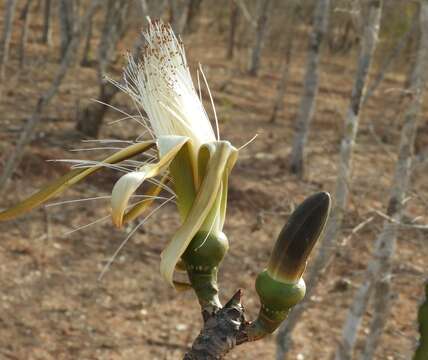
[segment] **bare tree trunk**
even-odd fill
[[[19,51],[19,64],[20,68],[23,68],[25,61],[25,48],[27,41],[28,35],[28,31],[31,13],[30,12],[30,8],[32,1],[33,0],[27,0],[27,2],[25,5],[21,14],[21,19],[24,23],[21,30],[20,46]]]
[[[106,13],[98,51],[98,62],[99,66],[98,69],[99,81],[102,82],[107,72],[107,69],[114,57],[118,42],[123,36],[125,32],[129,6],[129,1],[125,0],[106,0],[105,5]]]
[[[353,149],[358,129],[361,106],[366,84],[371,63],[378,39],[378,35],[380,24],[382,1],[376,0],[369,1],[369,17],[364,32],[356,77],[351,97],[350,105],[345,123],[345,132],[341,143],[340,154],[339,172],[336,184],[335,205],[329,222],[326,228],[326,234],[320,248],[319,256],[323,259],[320,263],[323,264],[317,270],[318,273],[327,262],[334,246],[335,240],[341,228],[344,214],[346,209],[348,198]]]
[[[12,28],[14,16],[16,5],[16,0],[7,0],[5,4],[5,17],[3,34],[1,43],[0,44],[1,48],[0,49],[0,79],[3,79],[5,72],[5,66],[8,60],[9,55],[10,39],[11,41]]]
[[[296,121],[296,132],[294,138],[290,161],[290,168],[291,172],[301,176],[303,175],[303,163],[304,149],[307,138],[310,125],[315,109],[316,102],[316,98],[318,91],[318,71],[320,51],[323,40],[328,24],[330,0],[318,0],[315,10],[313,21],[313,29],[310,36],[304,83],[303,93]]]
[[[226,58],[229,59],[233,59],[235,45],[236,39],[236,33],[238,25],[239,17],[239,8],[235,0],[231,0],[229,1],[230,5],[230,14],[229,29],[229,33],[227,49]]]
[[[157,18],[161,18],[166,8],[166,6],[168,2],[168,0],[141,0],[141,5],[144,16],[149,16],[154,19]]]
[[[108,32],[111,26],[106,26],[103,33],[99,52],[100,66],[99,68],[100,90],[98,99],[99,101],[91,103],[85,108],[79,112],[76,127],[77,130],[89,137],[97,137],[102,125],[104,117],[114,96],[119,92],[118,88],[109,83],[104,81],[103,76],[105,73],[109,57],[103,54],[108,54],[112,51],[105,48],[109,46],[115,49],[116,45],[111,40],[106,32]],[[162,4],[158,2],[148,3],[150,4],[144,3],[141,9],[149,10],[150,15],[155,18],[160,16],[163,12],[166,4],[165,0]],[[135,59],[139,58],[144,42],[144,38],[140,36],[135,43],[133,48],[132,55]],[[117,21],[117,15],[111,18],[116,21]],[[107,45],[103,44],[103,41],[107,42]]]
[[[293,31],[295,24],[296,14],[295,14],[297,2],[293,1],[288,4],[290,5],[288,10],[289,16],[286,20],[285,30],[284,31],[285,35],[284,48],[284,56],[281,67],[281,77],[278,83],[277,87],[277,91],[274,104],[272,113],[270,119],[270,123],[275,123],[276,119],[278,113],[282,111],[284,106],[284,98],[289,74],[289,70],[294,42],[295,35]]]
[[[102,124],[103,118],[108,108],[105,104],[109,104],[117,92],[117,88],[108,82],[105,78],[108,67],[113,60],[118,42],[123,37],[126,26],[126,17],[127,19],[129,0],[108,0],[105,4],[106,13],[98,51],[98,62],[99,100],[102,104],[98,102],[90,105],[82,110],[78,115],[76,129],[89,137],[97,137]]]
[[[423,1],[420,13],[421,40],[414,72],[413,80],[410,86],[411,100],[408,108],[404,116],[404,122],[401,134],[398,156],[387,212],[392,221],[385,221],[383,230],[376,242],[376,247],[373,258],[368,266],[367,275],[363,285],[358,290],[344,326],[341,339],[336,351],[336,360],[346,360],[351,358],[357,335],[358,329],[373,287],[378,287],[381,281],[390,282],[391,268],[391,259],[395,251],[398,226],[401,221],[404,207],[405,194],[409,186],[416,133],[427,79],[428,59],[428,49],[425,45],[428,41],[428,2]],[[367,344],[365,352],[369,355],[374,353],[379,338],[378,334],[382,331],[386,314],[384,312],[374,316],[376,323],[372,323],[371,330],[375,332],[375,338],[372,344]],[[378,301],[385,302],[390,292],[384,292]],[[367,289],[363,294],[362,289]]]
[[[401,53],[417,30],[418,28],[418,18],[419,14],[417,10],[415,12],[410,29],[402,36],[398,42],[381,66],[379,71],[377,75],[368,88],[364,95],[362,105],[364,106],[366,102],[372,95],[376,90],[384,78],[391,66],[399,55]]]
[[[187,22],[187,17],[189,12],[188,9],[191,4],[191,0],[169,0],[170,10],[170,21],[173,31],[177,34],[182,34],[185,29]]]
[[[370,334],[367,338],[365,346],[361,360],[372,360],[373,358],[385,325],[390,308],[391,298],[391,283],[390,276],[387,275],[383,276],[385,277],[376,283],[373,297],[374,301],[373,308],[373,318],[370,329]],[[391,271],[388,268],[388,273]]]
[[[81,62],[81,66],[89,66],[91,62],[90,60],[91,44],[92,35],[93,25],[92,21],[91,21],[86,32],[84,50],[83,49],[83,54]]]
[[[315,285],[323,270],[328,263],[331,254],[335,247],[335,240],[341,227],[344,212],[346,207],[348,196],[348,186],[352,152],[358,126],[360,108],[367,76],[377,40],[380,22],[381,10],[381,1],[370,1],[370,11],[369,18],[364,33],[362,47],[360,53],[356,78],[352,93],[350,106],[345,124],[345,134],[341,144],[340,157],[339,172],[336,184],[336,190],[335,205],[326,226],[325,234],[321,241],[317,255],[308,271],[307,281],[307,291],[305,299],[293,309],[289,316],[287,321],[277,334],[277,359],[283,360],[291,347],[291,334],[301,316],[308,305],[308,301],[315,290]]]
[[[260,66],[261,54],[263,47],[268,28],[268,24],[272,1],[270,0],[261,0],[259,3],[257,25],[255,37],[255,42],[253,47],[251,51],[250,61],[248,71],[250,75],[255,76],[257,75]]]
[[[71,41],[74,29],[74,0],[59,0],[59,4],[60,38],[60,58],[62,59],[66,52],[69,45]]]
[[[51,45],[52,37],[51,16],[51,12],[52,4],[51,0],[45,0],[44,3],[43,25],[42,40],[41,38],[42,43],[46,44],[49,46]]]
[[[343,331],[342,338],[337,347],[335,359],[351,359],[357,336],[357,332],[369,300],[376,278],[379,274],[381,266],[381,261],[384,263],[395,250],[395,240],[390,239],[396,235],[396,224],[385,222],[383,230],[376,241],[376,248],[374,252],[374,260],[371,261],[368,267],[364,282],[358,289],[351,307],[349,311]]]
[[[193,32],[195,29],[195,22],[198,15],[200,11],[201,5],[203,0],[190,0],[190,2],[188,6],[187,11],[186,21],[185,28],[187,32]]]
[[[30,143],[35,129],[41,119],[41,115],[44,109],[56,94],[68,70],[74,59],[78,48],[81,31],[84,31],[102,0],[92,0],[90,5],[75,32],[64,56],[62,59],[60,66],[50,87],[39,97],[35,110],[25,125],[14,150],[8,158],[4,167],[3,172],[0,177],[0,195],[5,191],[7,180],[11,177],[21,161],[26,146]]]

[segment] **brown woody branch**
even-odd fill
[[[255,336],[256,332],[253,323],[249,322],[245,319],[245,310],[241,302],[242,292],[240,288],[228,302],[224,307],[216,309],[210,312],[203,307],[202,310],[202,315],[204,319],[204,325],[198,336],[194,341],[190,351],[185,354],[184,360],[213,360],[224,359],[225,355],[236,346],[249,341],[259,340],[262,336]]]

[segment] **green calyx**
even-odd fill
[[[304,297],[306,290],[305,281],[301,278],[295,283],[286,283],[276,280],[269,274],[267,270],[265,270],[259,274],[256,280],[256,290],[260,298],[261,303],[261,307],[257,321],[259,326],[267,333],[271,333],[277,329],[282,322],[287,316],[291,308],[301,301]]]
[[[227,238],[224,233],[221,233],[216,235],[208,233],[204,231],[200,231],[195,236],[190,243],[182,256],[188,270],[204,272],[208,272],[213,268],[218,266],[224,257],[229,247]]]
[[[182,256],[189,278],[192,287],[195,292],[202,307],[206,308],[210,306],[213,308],[222,308],[218,296],[218,290],[217,279],[218,267],[225,255],[228,249],[228,241],[223,232],[218,235],[209,234],[204,231],[199,231],[192,240]]]

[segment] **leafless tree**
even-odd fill
[[[176,34],[182,34],[185,29],[187,22],[187,17],[189,13],[189,7],[191,4],[191,0],[169,0],[170,14],[170,22],[173,29]]]
[[[25,60],[25,47],[27,42],[30,19],[31,12],[30,11],[30,7],[32,3],[32,0],[27,0],[27,1],[21,13],[20,19],[24,22],[23,23],[21,30],[20,44],[19,51],[19,64],[21,68],[24,66]]]
[[[129,16],[129,6],[130,2],[125,0],[106,0],[105,5],[106,12],[98,50],[98,75],[100,81],[105,81],[105,77],[107,73],[107,67],[112,62],[115,55],[118,42],[124,35],[128,27],[127,17]]]
[[[385,60],[380,67],[378,73],[371,83],[364,95],[363,100],[363,106],[370,97],[371,97],[383,80],[386,74],[389,70],[394,62],[406,46],[418,28],[418,19],[419,15],[417,10],[415,12],[413,19],[412,19],[410,28],[406,32],[399,40],[388,55],[386,56]]]
[[[387,214],[388,218],[384,223],[382,232],[377,239],[373,258],[369,264],[364,282],[359,288],[352,304],[343,329],[342,336],[336,351],[336,360],[351,359],[360,323],[373,289],[375,289],[376,302],[375,313],[370,329],[370,340],[366,344],[363,356],[365,360],[372,359],[386,320],[388,306],[391,272],[391,259],[394,254],[396,246],[397,232],[401,222],[404,208],[405,196],[409,186],[412,164],[414,146],[418,122],[422,105],[424,91],[426,87],[428,63],[428,49],[425,45],[428,41],[428,2],[422,0],[420,15],[421,41],[409,91],[411,98],[404,116],[396,167],[387,208]]]
[[[201,6],[203,0],[190,0],[187,10],[187,12],[185,28],[187,32],[191,32],[195,30],[195,22],[200,12]]]
[[[272,113],[270,118],[270,122],[274,123],[279,112],[281,112],[284,106],[284,98],[286,90],[286,86],[288,81],[289,71],[294,42],[295,35],[294,30],[296,15],[296,9],[297,1],[291,1],[287,3],[289,4],[287,11],[288,15],[286,23],[284,26],[284,55],[282,60],[280,74],[281,72],[281,77],[278,82],[276,95]]]
[[[127,17],[129,14],[129,1],[125,0],[109,0],[104,3],[105,11],[105,17],[98,50],[98,64],[99,102],[92,104],[85,108],[79,113],[76,128],[77,130],[90,137],[95,137],[97,136],[102,123],[104,113],[107,111],[107,107],[102,103],[109,104],[117,91],[116,89],[106,78],[108,67],[111,63],[114,57],[118,42],[123,36],[127,28]]]
[[[248,71],[251,76],[256,76],[259,70],[261,58],[261,54],[263,47],[268,28],[269,17],[271,10],[272,0],[261,0],[257,3],[259,4],[257,12],[257,26],[256,28],[254,45],[251,50],[250,61]]]
[[[52,3],[51,0],[44,0],[43,17],[43,28],[41,41],[49,46],[51,44],[52,38],[51,16]]]
[[[74,29],[74,6],[75,8],[74,0],[59,0],[59,4],[58,8],[59,14],[60,36],[60,54],[61,60],[63,56],[64,56],[71,41]]]
[[[289,316],[288,320],[280,330],[277,337],[277,359],[282,360],[291,347],[291,334],[308,304],[308,300],[314,291],[316,282],[325,267],[328,263],[331,255],[335,247],[335,240],[341,228],[344,213],[348,198],[349,189],[348,189],[353,148],[358,127],[360,109],[369,69],[377,42],[380,22],[382,3],[378,0],[372,0],[368,3],[369,7],[369,14],[364,31],[358,63],[358,67],[347,116],[345,123],[345,133],[341,145],[339,170],[336,185],[336,190],[335,203],[329,220],[326,226],[325,235],[321,241],[317,255],[313,262],[313,266],[309,269],[307,279],[307,294],[305,300],[293,309]]]
[[[290,161],[290,171],[300,176],[303,175],[303,163],[304,149],[307,138],[310,125],[315,109],[316,102],[316,98],[318,91],[318,72],[320,52],[321,47],[328,23],[330,4],[330,0],[321,0],[317,2],[313,17],[313,28],[310,35],[303,90],[303,94],[301,100],[298,114],[296,120],[296,131],[294,137]]]
[[[351,168],[352,164],[352,155],[359,124],[361,108],[368,76],[374,53],[377,44],[381,17],[382,1],[376,0],[371,0],[368,2],[369,12],[364,32],[358,63],[358,68],[351,96],[350,103],[345,121],[344,134],[341,144],[340,152],[338,178],[336,184],[335,203],[329,223],[327,225],[324,241],[320,249],[319,255],[325,259],[320,262],[324,265],[327,262],[333,248],[335,240],[341,228],[348,200]]]
[[[41,119],[42,112],[52,99],[57,93],[60,86],[75,57],[79,44],[80,36],[81,32],[85,30],[97,8],[100,4],[102,0],[92,0],[82,19],[79,23],[72,37],[72,39],[62,60],[58,70],[49,88],[38,98],[36,108],[24,126],[14,150],[8,158],[4,167],[3,172],[0,177],[0,194],[5,191],[7,182],[12,175],[19,164],[25,151],[25,147],[30,143],[35,129]]]
[[[11,38],[13,21],[15,12],[16,4],[16,0],[7,0],[5,4],[4,27],[2,39],[0,45],[0,79],[4,78],[5,72],[5,66],[8,60],[10,43]]]
[[[76,125],[76,129],[87,136],[92,137],[97,137],[110,103],[119,91],[117,87],[113,85],[105,79],[106,71],[119,39],[116,35],[112,38],[117,42],[114,42],[109,37],[107,32],[111,31],[112,26],[105,26],[99,47],[99,66],[98,70],[99,86],[99,92],[98,101],[91,103],[79,112]],[[166,2],[160,2],[154,1],[149,3],[145,3],[142,9],[146,9],[151,16],[155,18],[160,16],[163,13]],[[138,60],[144,41],[143,37],[139,37],[135,43],[132,52],[132,56]],[[117,22],[121,17],[110,15],[109,21],[106,14],[106,22],[112,21]],[[127,25],[122,20],[122,26],[119,22],[116,26],[119,34],[119,28],[124,29],[121,27]],[[115,11],[120,13],[123,9],[119,7]],[[103,38],[107,44],[103,44]],[[126,0],[121,0],[126,3]]]
[[[93,32],[93,22],[91,21],[86,32],[85,37],[85,43],[83,51],[83,54],[81,62],[81,66],[89,66],[91,62],[90,57],[91,47],[91,43]]]
[[[354,47],[352,46],[357,45],[360,38],[360,34],[361,22],[359,16],[361,13],[360,9],[361,1],[339,1],[334,9],[327,33],[327,42],[331,53],[340,53],[344,54],[349,52]]]
[[[240,14],[239,8],[235,0],[229,0],[230,6],[229,32],[226,57],[228,59],[232,59],[234,55],[234,51],[236,39],[236,34],[238,25],[239,17],[239,12]]]

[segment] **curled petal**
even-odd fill
[[[152,147],[155,143],[152,141],[147,141],[143,142],[137,143],[117,152],[100,162],[100,164],[89,168],[81,169],[75,169],[69,172],[65,175],[46,186],[28,198],[14,206],[0,213],[0,221],[12,219],[31,210],[37,206],[45,202],[56,195],[61,193],[71,186],[82,180],[93,173],[103,168],[103,164],[114,164],[132,157],[145,151]]]
[[[207,155],[207,149],[209,156],[207,156],[206,172],[192,206],[185,220],[182,225],[175,234],[173,238],[165,250],[161,253],[161,260],[160,269],[161,273],[170,284],[173,285],[173,273],[177,263],[192,239],[199,230],[206,219],[207,215],[210,213],[218,195],[226,168],[230,158],[236,155],[237,150],[227,141],[216,141],[203,146],[200,153]]]
[[[126,212],[123,218],[123,223],[129,222],[135,219],[148,209],[156,199],[163,187],[167,180],[167,176],[166,175],[161,179],[159,184],[153,185],[150,188],[145,194],[148,198],[134,205],[130,210]]]
[[[112,220],[115,226],[120,227],[123,225],[124,214],[131,196],[144,181],[145,179],[154,177],[158,175],[168,167],[171,162],[176,156],[182,147],[188,140],[188,138],[180,136],[166,136],[159,138],[157,144],[160,158],[157,163],[144,165],[137,171],[125,175],[118,180],[114,186],[112,192],[111,204],[112,210]]]
[[[111,199],[112,215],[112,220],[115,226],[121,227],[123,223],[123,218],[125,210],[128,204],[129,199],[136,190],[144,181],[146,179],[147,173],[146,171],[136,171],[125,175],[120,178],[113,187]]]

